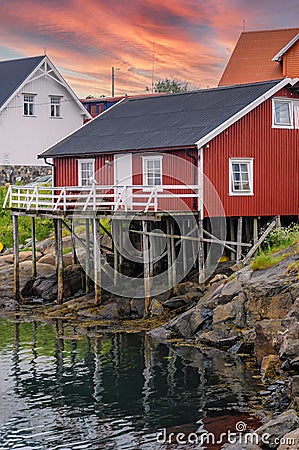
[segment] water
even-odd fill
[[[57,449],[68,450],[91,449],[142,449],[203,448],[194,444],[164,443],[162,433],[157,443],[157,435],[167,429],[167,433],[193,433],[201,429],[219,433],[224,432],[231,426],[234,431],[236,422],[243,420],[249,427],[254,421],[249,415],[249,402],[255,398],[260,389],[258,381],[239,358],[216,350],[201,351],[188,346],[174,347],[151,343],[148,337],[142,334],[103,334],[96,337],[76,336],[73,329],[64,329],[64,338],[54,325],[39,323],[12,323],[0,318],[0,449]],[[222,447],[209,445],[210,449]]]

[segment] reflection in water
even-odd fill
[[[254,397],[259,388],[255,380],[239,358],[216,350],[203,351],[185,346],[172,348],[161,344],[154,345],[146,334],[103,334],[100,338],[85,337],[79,340],[72,329],[64,330],[61,321],[57,321],[54,327],[35,322],[31,323],[13,324],[3,320],[0,324],[0,390],[1,396],[0,429],[0,449],[142,449],[164,449],[177,448],[176,444],[164,445],[156,441],[157,433],[166,427],[169,432],[194,432],[201,428],[206,429],[218,423],[217,432],[226,431],[221,424],[228,427],[233,416],[236,422],[242,417],[248,421],[248,399]],[[184,448],[200,448],[185,445]]]

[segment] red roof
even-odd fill
[[[271,80],[275,80],[283,78],[281,63],[272,60],[279,52],[283,53],[289,49],[288,43],[291,47],[297,41],[296,37],[299,32],[299,28],[293,28],[291,29],[286,29],[259,31],[243,32],[240,37],[231,56],[220,80],[219,86],[236,84],[240,84]]]

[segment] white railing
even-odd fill
[[[196,207],[193,203],[189,209],[196,210],[200,209],[201,204],[200,191],[200,187],[196,185],[182,185],[150,186],[139,185],[121,186],[99,186],[97,185],[82,187],[75,186],[71,187],[58,187],[52,188],[41,186],[29,187],[31,186],[14,186],[10,185],[3,206],[5,208],[29,211],[67,211],[71,210],[86,211],[109,210],[113,211],[122,210],[127,211],[134,210],[146,212],[151,211],[165,210],[169,206],[168,210],[182,210],[181,198],[184,201],[191,198],[196,199]],[[175,207],[176,200],[179,200],[180,206]]]

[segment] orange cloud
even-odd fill
[[[58,67],[79,96],[107,94],[111,93],[111,66],[121,69],[115,72],[115,94],[132,93],[143,93],[146,86],[151,86],[153,63],[153,41],[154,43],[154,72],[155,80],[167,77],[187,81],[194,87],[216,86],[229,55],[242,29],[242,22],[244,18],[253,30],[255,24],[262,21],[261,10],[269,22],[273,15],[273,26],[279,21],[273,10],[280,5],[279,0],[252,1],[249,5],[247,0],[163,0],[108,0],[59,0],[11,0],[7,2],[0,0],[0,38],[3,50],[0,51],[5,57],[5,48],[19,56],[28,56],[41,54],[45,45],[49,56]],[[297,16],[288,7],[288,17],[294,22]],[[288,0],[295,12],[297,0]],[[271,9],[264,7],[259,3],[271,3]],[[291,20],[288,26],[293,26]]]

